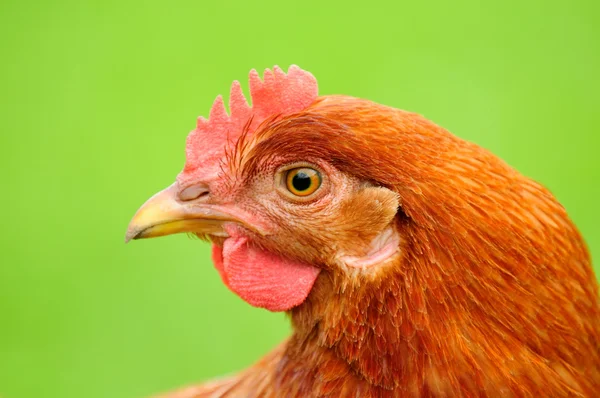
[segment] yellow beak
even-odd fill
[[[213,206],[192,200],[183,202],[178,196],[179,185],[176,183],[159,192],[149,199],[136,213],[128,226],[125,242],[135,239],[156,237],[185,232],[204,234],[210,234],[216,236],[227,236],[222,227],[223,223],[229,221],[239,221],[233,217],[218,210]]]

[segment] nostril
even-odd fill
[[[190,186],[186,187],[186,188],[179,192],[179,198],[183,201],[188,201],[200,198],[209,195],[209,189],[207,185],[201,183]]]

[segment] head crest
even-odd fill
[[[255,69],[249,73],[249,83],[252,107],[249,106],[237,80],[232,83],[229,102],[230,115],[225,111],[222,95],[217,96],[214,102],[208,119],[198,117],[197,128],[188,135],[186,147],[186,165],[178,178],[181,182],[190,178],[209,180],[217,175],[220,167],[219,162],[223,157],[228,143],[235,143],[243,133],[245,127],[251,133],[263,122],[268,118],[277,115],[286,115],[302,111],[315,101],[318,93],[317,82],[313,75],[292,64],[286,75],[277,65],[272,70],[266,69],[262,81]]]

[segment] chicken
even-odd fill
[[[188,135],[185,166],[173,185],[146,201],[129,224],[126,240],[188,232],[213,242],[212,260],[226,286],[250,305],[288,313],[294,330],[289,338],[252,367],[236,375],[166,395],[171,398],[234,397],[593,397],[600,389],[600,314],[598,287],[585,243],[563,208],[546,188],[518,173],[490,152],[459,138],[419,115],[348,96],[318,96],[315,77],[293,65],[287,74],[277,67],[265,71],[263,81],[254,70],[248,78],[253,107],[248,106],[237,81],[231,87],[229,116],[219,95],[207,119],[199,118],[196,129]]]

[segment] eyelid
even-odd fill
[[[316,164],[304,161],[300,161],[298,162],[287,163],[277,168],[277,169],[276,173],[280,173],[288,171],[293,169],[300,168],[310,168],[320,172],[321,173],[323,173],[322,169],[317,165]]]

